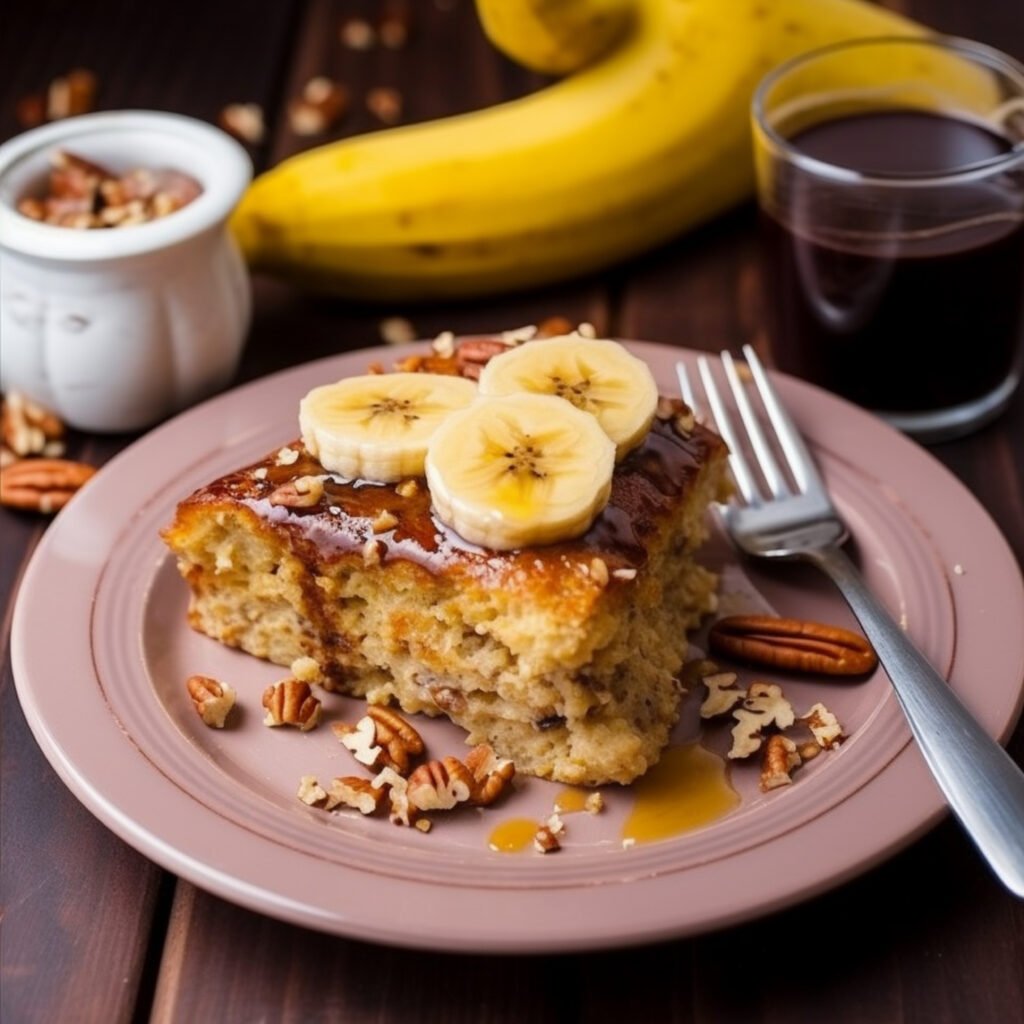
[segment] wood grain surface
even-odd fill
[[[33,741],[14,693],[9,652],[10,622],[19,579],[46,525],[40,518],[0,510],[2,622],[0,849],[0,1021],[57,1022],[404,1022],[798,1022],[1002,1024],[1024,1021],[1024,906],[999,888],[956,825],[948,821],[899,855],[829,893],[772,917],[702,937],[638,949],[586,955],[492,958],[401,951],[323,935],[239,909],[160,870],[100,826],[64,787]],[[0,32],[0,139],[15,134],[14,101],[74,67],[92,68],[100,78],[99,107],[168,109],[212,120],[228,101],[256,101],[266,110],[268,137],[251,151],[260,168],[302,148],[283,116],[287,102],[313,74],[330,73],[352,90],[352,110],[335,134],[346,135],[379,127],[363,102],[367,89],[388,85],[403,94],[405,121],[417,121],[488,105],[538,88],[544,81],[504,60],[483,38],[469,0],[414,0],[409,43],[401,50],[352,51],[338,42],[340,21],[361,15],[374,21],[384,5],[356,0],[307,0],[301,3],[179,0],[158,10],[131,3],[9,3]],[[378,344],[381,318],[405,315],[421,334],[497,330],[558,314],[595,323],[601,332],[709,349],[763,343],[752,209],[747,206],[632,263],[583,281],[495,300],[443,305],[360,307],[306,296],[273,281],[257,280],[255,318],[239,381],[342,350]],[[1024,564],[1024,394],[998,423],[969,438],[931,449],[984,503]],[[983,40],[1024,58],[1024,9],[1003,0],[893,0],[888,4],[945,31]],[[70,456],[101,465],[134,437],[73,436]],[[1024,762],[1024,730],[1018,729],[1009,749]]]

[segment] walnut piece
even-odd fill
[[[287,725],[297,726],[302,731],[309,731],[319,724],[322,714],[321,700],[313,696],[309,683],[293,678],[289,678],[270,686],[265,690],[262,699],[263,707],[268,711],[263,724],[272,727]]]
[[[193,675],[186,681],[186,686],[196,711],[206,726],[220,729],[224,728],[227,717],[235,704],[236,694],[233,688],[210,677],[199,675]]]

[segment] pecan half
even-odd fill
[[[872,671],[878,663],[872,646],[861,636],[843,628],[814,622],[760,615],[741,615],[723,618],[714,624],[709,633],[709,646],[713,652],[760,665],[831,675],[859,675]]]
[[[420,766],[408,777],[408,797],[411,804],[419,810],[447,810],[470,799],[476,787],[475,780],[467,766],[454,757],[448,756],[441,760],[434,760]]]
[[[69,460],[40,458],[21,460],[9,465],[0,472],[0,504],[15,508],[46,513],[56,512],[66,504],[83,484],[96,473],[95,467]]]
[[[272,727],[287,725],[297,726],[302,731],[309,731],[319,724],[322,714],[321,702],[314,696],[308,683],[292,678],[288,678],[266,688],[262,698],[263,707],[268,711],[263,724]]]

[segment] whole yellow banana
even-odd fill
[[[861,0],[633,0],[630,27],[619,43],[590,66],[536,94],[478,112],[331,143],[289,159],[254,182],[234,216],[233,227],[252,266],[288,276],[306,286],[360,299],[400,300],[485,294],[555,281],[603,267],[658,244],[744,198],[751,191],[753,174],[749,138],[749,103],[755,84],[772,65],[815,46],[850,37],[920,32],[916,24]],[[541,0],[477,0],[483,12],[500,4],[505,17],[484,20],[495,44],[521,56],[535,36],[536,18],[570,10],[577,19],[588,0],[564,4]],[[573,58],[582,64],[607,44],[597,33]],[[592,0],[596,9],[609,10],[608,0]],[[519,23],[509,12],[524,11]]]

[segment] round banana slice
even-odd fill
[[[522,393],[503,397],[480,398],[468,408],[451,416],[435,433],[430,442],[424,466],[436,516],[470,543],[497,550],[508,550],[573,538],[585,532],[609,500],[616,448],[594,418],[555,396]]]
[[[658,398],[657,386],[647,365],[614,341],[569,335],[545,340],[531,341],[492,358],[483,369],[479,382],[480,395],[503,395],[525,391],[555,395],[566,399],[579,409],[592,414],[615,444],[617,462],[644,440],[655,415]]]
[[[474,383],[461,377],[421,373],[395,373],[353,377],[313,389],[301,400],[299,419],[303,445],[328,471],[350,478],[389,482],[422,475],[427,445],[436,428],[451,414],[468,406],[478,394]]]

